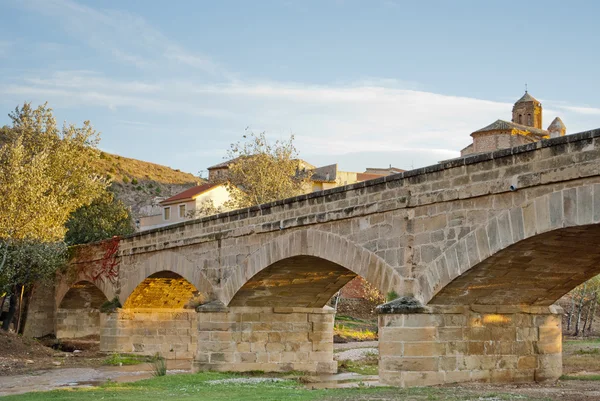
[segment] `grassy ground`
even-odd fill
[[[474,400],[496,401],[505,400],[540,400],[540,398],[531,398],[526,396],[497,393],[476,394],[469,390],[457,388],[421,388],[403,389],[382,387],[376,388],[309,390],[293,380],[288,380],[256,382],[235,382],[239,380],[247,380],[242,376],[233,374],[208,372],[207,373],[174,375],[145,380],[134,383],[120,384],[111,383],[98,388],[71,390],[58,390],[50,392],[32,393],[5,397],[4,400],[32,401],[63,400],[83,401],[90,400],[113,400],[144,401],[155,399],[163,401],[190,400],[226,400],[263,401],[346,400],[350,401],[367,400],[445,401]]]
[[[357,361],[347,360],[342,360],[338,361],[338,370],[340,373],[345,372],[350,372],[357,373],[363,375],[378,375],[378,353],[369,353],[362,359]]]
[[[158,357],[145,356],[141,355],[121,354],[115,353],[107,357],[103,362],[104,365],[115,366],[132,365],[136,365],[149,362],[154,362]]]
[[[365,320],[343,315],[337,315],[335,319],[334,334],[340,341],[370,341],[377,340],[377,320]]]
[[[569,375],[573,373],[584,372],[588,372],[598,374],[600,373],[600,338],[585,338],[587,339],[567,340],[563,342],[563,371],[565,375]]]

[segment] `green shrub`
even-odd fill
[[[138,184],[138,180],[135,178],[134,177],[131,181],[132,186],[133,185],[137,185]]]
[[[131,365],[136,365],[151,361],[153,360],[149,357],[140,355],[129,355],[125,354],[113,353],[103,361],[104,365],[116,366]]]
[[[119,308],[122,306],[118,298],[118,297],[115,296],[112,301],[107,301],[102,304],[100,308],[100,312],[105,313],[111,313],[117,311],[115,310]]]
[[[165,376],[167,372],[166,359],[163,357],[158,353],[156,353],[154,359],[152,363],[153,371],[153,376],[157,377],[160,376]]]
[[[130,180],[129,179],[127,176],[124,176],[123,179],[123,183],[128,184]]]
[[[386,302],[389,302],[398,298],[398,294],[393,290],[389,292],[388,291],[386,298]]]
[[[138,185],[135,189],[139,191],[144,189],[143,188],[141,185],[140,185]]]

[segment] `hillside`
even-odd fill
[[[141,207],[152,205],[155,201],[172,196],[204,181],[191,174],[165,166],[157,164],[111,154],[101,151],[100,159],[97,163],[97,170],[112,180],[111,190],[127,205],[131,207],[133,218],[139,217]],[[10,133],[8,127],[0,127],[0,147],[7,143]]]
[[[142,207],[150,205],[158,198],[164,198],[172,196],[204,181],[189,173],[183,172],[161,165],[102,152],[98,165],[98,170],[105,173],[113,182],[111,189],[125,204],[131,207],[134,217],[138,217]]]

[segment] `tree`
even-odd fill
[[[231,194],[231,200],[225,205],[230,208],[241,208],[270,202],[302,194],[309,177],[309,173],[301,169],[300,162],[297,158],[297,152],[293,142],[293,134],[288,141],[277,141],[272,145],[268,142],[264,133],[258,134],[251,133],[242,137],[248,141],[233,143],[228,153],[228,158],[235,160],[229,166],[226,184]]]
[[[569,294],[571,305],[567,314],[567,331],[571,331],[571,326],[573,319],[575,319],[574,336],[589,334],[591,331],[594,319],[598,300],[598,296],[600,292],[600,276],[596,276],[573,289]]]
[[[59,129],[50,108],[45,103],[34,110],[28,102],[8,115],[12,121],[12,126],[2,128],[3,142],[0,146],[0,242],[0,276],[10,296],[11,306],[16,304],[16,293],[31,290],[31,283],[39,278],[47,277],[46,271],[56,269],[59,265],[40,263],[40,259],[30,260],[16,256],[28,251],[43,255],[49,249],[55,250],[62,247],[55,244],[63,240],[66,231],[65,224],[71,213],[80,207],[89,204],[105,190],[107,183],[94,171],[93,166],[100,153],[96,147],[100,138],[87,120],[80,129],[73,125],[64,125]],[[55,263],[61,258],[50,257],[47,261]]]
[[[205,199],[195,210],[191,210],[186,213],[186,218],[190,219],[194,219],[217,214],[222,212],[224,210],[220,207],[216,207],[212,199]]]
[[[2,329],[7,330],[16,311],[17,301],[20,294],[19,306],[21,311],[28,309],[24,306],[23,299],[28,284],[53,278],[57,267],[63,265],[66,260],[66,245],[63,241],[51,242],[42,242],[34,240],[19,239],[11,242],[5,251],[6,259],[5,267],[0,275],[0,292],[11,294],[8,316],[4,319]],[[24,327],[21,323],[24,319],[19,317],[19,326]],[[17,283],[24,283],[18,287]]]
[[[110,191],[107,191],[89,205],[83,206],[72,213],[66,224],[67,232],[65,238],[65,242],[69,245],[83,244],[118,236],[128,235],[134,232],[134,228],[130,210],[123,202],[117,199]]]
[[[34,109],[26,102],[21,108],[17,107],[9,116],[13,123],[11,130],[14,135],[0,150],[0,239],[6,240],[21,239],[34,239],[42,241],[54,241],[62,239],[66,231],[65,224],[71,213],[80,207],[89,204],[106,189],[107,183],[93,168],[94,160],[99,158],[100,151],[96,148],[99,138],[87,120],[81,128],[66,124],[59,130],[50,108],[44,105]]]

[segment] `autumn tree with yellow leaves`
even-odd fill
[[[299,195],[305,192],[306,184],[310,177],[310,172],[303,169],[293,142],[294,136],[285,141],[278,140],[271,143],[267,140],[265,133],[255,134],[251,132],[243,136],[244,141],[233,143],[228,152],[228,158],[233,160],[229,165],[226,181],[231,197],[230,201],[226,203],[226,207],[233,209],[248,207]]]
[[[30,103],[26,103],[9,114],[13,124],[3,128],[3,137],[0,143],[0,257],[0,290],[8,293],[13,314],[17,296],[27,290],[33,281],[52,276],[65,248],[61,244],[66,232],[65,224],[73,212],[83,206],[88,205],[106,191],[107,182],[94,171],[94,161],[101,154],[97,148],[99,136],[87,120],[82,127],[66,124],[59,128],[50,108],[45,104],[33,109]]]

